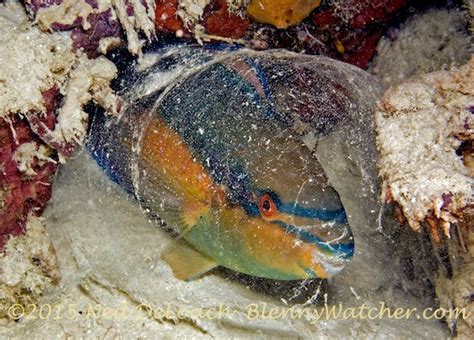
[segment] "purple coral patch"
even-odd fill
[[[83,49],[89,57],[96,57],[98,54],[99,43],[102,38],[111,37],[120,37],[121,33],[121,25],[115,20],[111,19],[112,17],[111,11],[109,8],[107,11],[97,14],[92,14],[87,18],[91,26],[86,32],[82,27],[77,27],[72,30],[73,45],[74,49]]]
[[[134,16],[134,11],[133,4],[129,2],[131,1],[125,0],[126,10],[128,16],[131,17],[129,16]]]
[[[97,9],[98,7],[98,1],[96,0],[85,0],[85,2],[89,4],[92,8]]]
[[[121,26],[117,20],[112,19],[112,11],[110,8],[105,11],[100,13],[90,14],[87,18],[77,17],[72,24],[66,24],[59,22],[55,22],[51,24],[51,29],[55,31],[67,31],[71,30],[71,36],[73,40],[73,46],[74,50],[83,49],[89,57],[97,57],[99,54],[98,50],[100,39],[108,37],[121,37]],[[64,0],[26,0],[25,5],[31,14],[36,15],[39,9],[61,4]],[[98,9],[98,0],[84,0],[93,8]],[[128,1],[126,1],[127,11],[128,15],[133,15],[133,5]],[[91,26],[87,31],[82,28],[84,20],[87,20]]]
[[[443,204],[441,208],[447,208],[449,206],[452,201],[452,193],[444,193],[442,194]]]
[[[49,7],[53,5],[57,5],[61,4],[64,0],[28,0],[24,1],[25,6],[30,13],[34,15],[35,16],[39,9]]]
[[[55,30],[56,31],[67,31],[72,29],[83,24],[83,18],[81,17],[77,17],[72,24],[66,24],[55,22],[51,24],[51,29]]]

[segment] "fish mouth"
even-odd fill
[[[284,229],[287,233],[292,234],[295,238],[301,242],[308,243],[317,246],[319,252],[323,253],[325,258],[332,258],[346,262],[351,259],[354,253],[354,246],[352,234],[348,226],[335,223],[328,224],[331,228],[325,230],[321,228],[321,225],[305,226],[297,226],[279,221],[273,221],[273,223]],[[334,263],[334,267],[338,267]]]
[[[305,214],[295,212],[291,213],[279,212],[271,222],[278,225],[301,242],[308,243],[314,245],[327,256],[336,258],[349,259],[353,256],[354,250],[353,236],[347,220],[344,208],[341,205],[341,209],[333,210],[311,209],[317,211],[317,215],[312,212]]]
[[[312,255],[312,259],[313,263],[318,264],[320,264],[323,268],[328,278],[336,275],[341,272],[347,263],[348,261],[347,259],[337,258],[339,257],[329,258],[325,257],[320,253],[316,251],[313,251]]]
[[[277,280],[300,280],[314,278],[328,278],[340,272],[347,263],[353,252],[352,245],[348,245],[348,249],[341,249],[341,240],[335,239],[328,241],[317,235],[318,226],[297,227],[292,225],[276,221],[266,221],[260,218],[248,216],[243,210],[237,207],[218,207],[212,206],[202,219],[198,219],[195,225],[182,236],[199,251],[206,256],[214,260],[217,264],[239,272],[254,276]],[[236,225],[246,226],[241,228]]]

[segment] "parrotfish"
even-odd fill
[[[353,256],[354,244],[346,213],[338,194],[328,181],[325,171],[301,137],[310,135],[313,140],[329,135],[348,113],[347,99],[349,83],[343,83],[351,76],[325,66],[333,61],[322,57],[302,56],[288,52],[260,52],[226,49],[218,51],[190,46],[182,46],[172,49],[146,53],[143,65],[129,65],[121,79],[124,106],[119,119],[98,114],[94,117],[87,146],[95,159],[114,181],[134,196],[146,210],[159,217],[175,232],[176,240],[162,255],[178,279],[192,280],[220,265],[244,274],[278,280],[297,280],[311,278],[328,278],[340,272]]]

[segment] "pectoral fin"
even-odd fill
[[[185,244],[181,242],[176,242],[162,253],[162,258],[171,268],[176,278],[183,280],[190,281],[200,276],[218,266],[218,264]]]

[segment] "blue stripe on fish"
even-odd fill
[[[241,46],[236,44],[222,43],[217,43],[215,44],[207,44],[202,47],[204,50],[217,51],[236,51],[241,49],[242,48]]]
[[[292,215],[301,217],[314,218],[324,221],[333,221],[342,224],[347,223],[347,219],[344,208],[342,207],[336,210],[332,210],[313,208],[307,208],[302,206],[296,202],[282,202],[280,198],[273,192],[269,190],[261,190],[257,193],[260,195],[265,194],[269,194],[276,205],[278,211]],[[257,208],[256,208],[258,213],[258,206]]]
[[[270,102],[272,102],[271,93],[266,76],[265,72],[262,68],[260,64],[258,64],[255,60],[248,58],[244,58],[245,62],[251,66],[256,73],[257,76],[260,81],[266,97]]]
[[[347,222],[347,218],[343,207],[337,210],[328,210],[312,208],[306,208],[301,206],[296,203],[283,203],[278,206],[278,210],[295,216],[311,218],[316,218],[325,221],[332,221],[343,224]]]
[[[278,211],[281,212],[300,217],[304,217],[318,219],[322,221],[331,222],[342,224],[347,223],[347,218],[343,207],[337,210],[331,210],[312,208],[306,208],[301,206],[296,203],[279,203],[280,200],[275,196],[271,198],[276,202]],[[239,203],[244,209],[248,215],[253,216],[259,216],[260,214],[259,209],[257,204],[256,204],[247,200],[240,200]]]
[[[262,98],[258,92],[252,85],[248,83],[248,85],[252,86],[254,90],[252,97],[257,106],[261,106],[263,108],[264,116],[267,118],[275,118],[279,117],[272,105],[273,101],[271,97],[271,93],[265,72],[259,63],[253,59],[247,57],[243,59],[247,65],[248,64],[255,73],[264,91],[265,97],[266,98]]]

